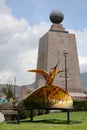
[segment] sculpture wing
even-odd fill
[[[47,80],[49,76],[49,73],[47,71],[41,70],[28,70],[28,72],[34,72],[39,74],[43,76],[45,76],[43,77]]]
[[[33,108],[38,107],[46,107],[44,106],[48,107],[52,107],[56,108],[54,107],[58,108],[56,107],[61,108],[72,108],[73,106],[73,102],[72,98],[69,94],[69,93],[65,91],[61,88],[57,86],[51,85],[53,86],[44,86],[37,89],[36,89],[25,97],[19,102],[18,101],[18,106],[21,106],[22,103],[24,103],[24,107],[29,107],[27,108],[32,107],[30,108],[35,107]]]
[[[59,70],[55,73],[57,74],[61,72],[64,72],[64,70]]]

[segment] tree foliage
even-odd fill
[[[2,91],[5,95],[7,100],[9,100],[9,99],[14,97],[13,86],[10,82],[9,84],[7,84],[6,88],[2,88]]]

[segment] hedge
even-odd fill
[[[77,111],[87,111],[87,101],[74,101],[73,104],[74,110]]]

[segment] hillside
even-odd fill
[[[81,79],[83,90],[87,91],[87,73],[81,73]]]
[[[87,73],[81,73],[81,81],[83,90],[87,91]],[[35,87],[35,82],[34,82],[31,84],[25,85],[29,88],[27,89],[33,90]],[[20,86],[16,85],[16,92],[19,93],[20,93],[20,90],[22,86]],[[2,87],[6,87],[6,84],[0,84],[0,91]]]

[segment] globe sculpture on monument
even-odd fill
[[[52,11],[52,13],[50,15],[50,19],[53,24],[59,24],[63,21],[64,17],[64,16],[60,11],[54,10],[56,11]]]

